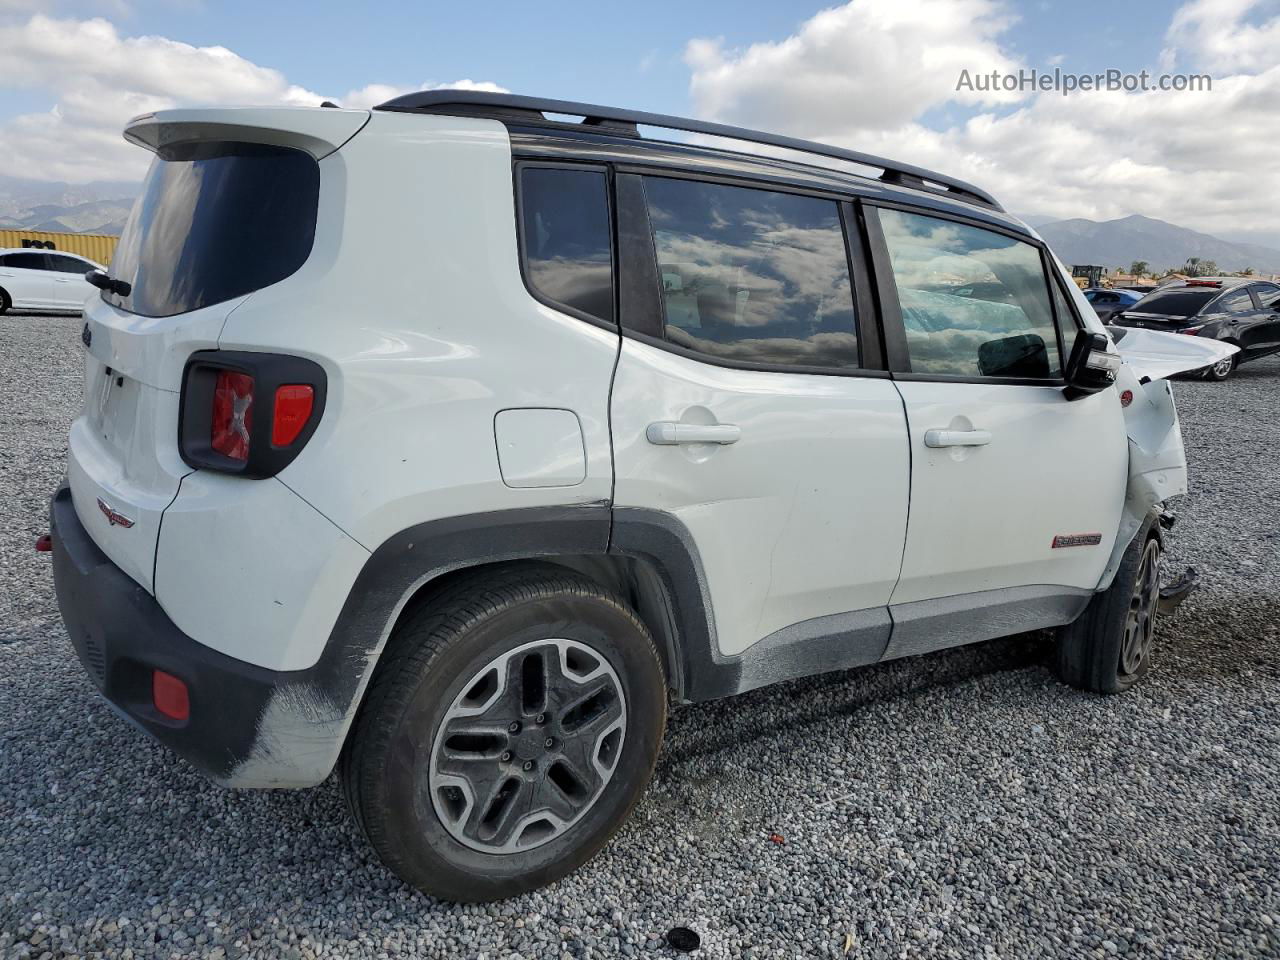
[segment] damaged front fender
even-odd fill
[[[1126,362],[1121,368],[1116,387],[1121,394],[1130,393],[1133,398],[1124,411],[1129,453],[1128,481],[1120,528],[1112,552],[1097,588],[1102,591],[1110,586],[1126,549],[1141,529],[1154,506],[1187,492],[1188,484],[1186,458],[1170,382],[1162,378],[1140,383],[1137,371]]]

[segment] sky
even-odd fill
[[[1280,245],[1280,225],[1271,199],[1280,195],[1280,0],[1106,0],[857,0],[834,6],[788,0],[650,0],[646,4],[393,2],[366,4],[189,0],[0,0],[0,175],[69,182],[140,179],[149,157],[119,137],[127,118],[149,110],[189,104],[315,104],[327,97],[348,106],[370,106],[404,91],[436,86],[469,86],[693,116],[835,143],[960,176],[992,191],[1007,209],[1050,217],[1108,219],[1138,213],[1223,236]],[[1061,92],[957,90],[962,75],[1056,68],[1078,75],[1108,70],[1209,74],[1209,91]]]

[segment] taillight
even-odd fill
[[[323,368],[311,360],[283,355],[237,351],[202,351],[192,355],[184,373],[179,429],[180,451],[187,465],[253,478],[271,477],[290,463],[309,441],[323,413],[327,381]]]
[[[217,372],[213,398],[211,433],[211,445],[214,450],[233,460],[244,462],[248,460],[251,430],[253,423],[254,379],[250,375],[224,370]]]
[[[1204,324],[1196,326],[1191,326],[1182,328],[1176,331],[1177,332],[1184,335],[1196,335],[1204,328]]]
[[[276,447],[285,447],[294,442],[306,425],[311,415],[314,403],[314,388],[309,385],[292,384],[278,387],[275,394],[272,431],[272,444]]]

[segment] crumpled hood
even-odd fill
[[[1107,331],[1126,365],[1130,367],[1141,382],[1160,380],[1177,374],[1207,367],[1239,351],[1237,346],[1212,339],[1140,328],[1106,327]]]

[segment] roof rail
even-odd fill
[[[477,116],[514,122],[595,128],[599,131],[630,136],[639,136],[637,126],[642,125],[751,142],[855,163],[882,169],[881,181],[892,185],[943,192],[958,199],[1001,210],[999,203],[985,191],[964,181],[925,169],[821,143],[721,124],[671,116],[574,102],[486,92],[442,89],[401,95],[374,108],[385,111]],[[565,124],[546,117],[548,113],[584,117],[580,123]]]

